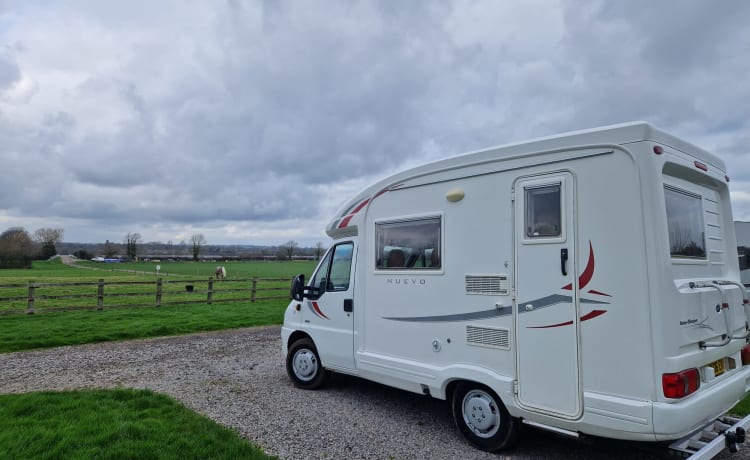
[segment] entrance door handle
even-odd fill
[[[344,302],[343,308],[345,312],[352,312],[353,310],[353,299],[345,299]]]
[[[568,253],[568,249],[563,247],[560,251],[561,272],[563,276],[567,276],[567,267]]]

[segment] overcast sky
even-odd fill
[[[12,226],[64,228],[67,242],[122,242],[127,232],[139,232],[145,241],[179,242],[202,232],[209,243],[280,244],[293,238],[305,246],[328,241],[323,228],[339,206],[366,185],[399,169],[471,150],[578,129],[642,119],[718,154],[727,163],[735,220],[750,220],[750,2],[744,1],[458,1],[202,1],[0,0],[0,231]]]

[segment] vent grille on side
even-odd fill
[[[509,283],[508,282],[508,276],[502,275],[466,275],[465,279],[466,291],[467,294],[487,295],[504,295],[508,294]]]
[[[486,347],[504,349],[510,349],[510,334],[508,329],[500,329],[467,325],[466,328],[466,336],[467,344]]]

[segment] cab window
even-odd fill
[[[345,291],[349,289],[352,260],[353,258],[353,243],[344,243],[335,246],[328,251],[310,280],[309,286],[313,287],[312,298],[318,298],[326,292]]]

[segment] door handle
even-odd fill
[[[561,272],[563,276],[567,276],[567,267],[568,253],[568,249],[563,247],[560,251]]]
[[[344,301],[343,308],[345,312],[352,312],[353,310],[353,299],[345,299]]]

